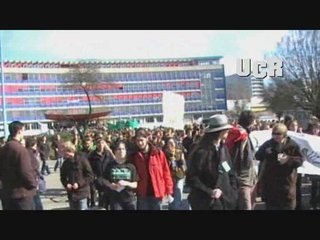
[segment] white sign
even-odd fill
[[[185,101],[183,96],[182,95],[170,92],[163,92],[162,106],[163,108],[163,125],[166,127],[171,127],[175,129],[183,129],[184,127],[184,121],[183,123],[185,108]]]

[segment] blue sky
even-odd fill
[[[100,59],[104,60],[115,59],[156,58],[194,57],[205,56],[215,56],[219,55],[224,57],[222,61],[225,65],[226,76],[235,73],[236,65],[236,59],[248,57],[257,60],[262,60],[265,53],[274,50],[275,46],[288,31],[282,30],[207,30],[205,31],[195,30],[105,30],[27,30],[2,30],[3,54],[3,60],[62,61],[80,59]]]

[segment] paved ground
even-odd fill
[[[60,174],[58,169],[57,172],[52,171],[55,163],[55,161],[49,161],[50,171],[51,169],[51,174],[45,177],[47,184],[47,190],[45,194],[41,195],[42,202],[43,204],[44,210],[64,210],[68,209],[68,205],[66,193],[60,181]]]

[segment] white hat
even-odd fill
[[[232,128],[233,126],[229,124],[228,123],[228,119],[226,115],[222,114],[216,114],[207,119],[204,119],[203,122],[205,129],[205,133],[209,133],[216,132]]]

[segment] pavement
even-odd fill
[[[60,173],[58,169],[55,173],[53,169],[56,161],[52,160],[50,161],[49,162],[49,168],[51,172],[51,174],[44,177],[47,183],[47,191],[43,194],[41,194],[41,198],[44,209],[45,210],[67,210],[69,209],[69,205],[67,201],[67,194],[65,190],[60,181]]]

